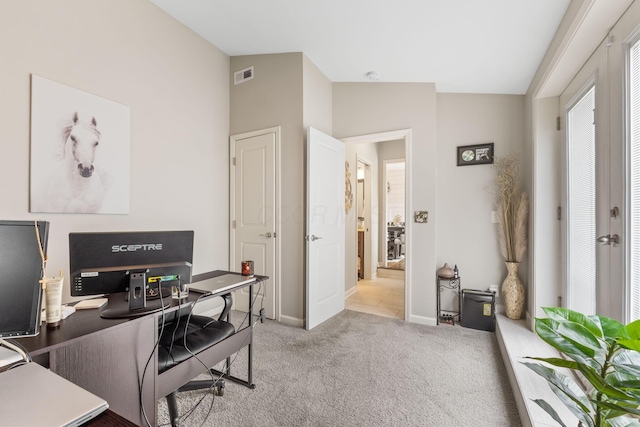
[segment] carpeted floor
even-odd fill
[[[224,397],[216,397],[212,404],[211,393],[181,425],[186,426],[361,426],[432,426],[517,427],[521,426],[494,333],[448,325],[427,326],[346,310],[310,331],[269,321],[257,325],[254,331],[254,381],[257,386],[254,391],[227,381]],[[184,413],[195,405],[204,393],[197,391],[179,394],[180,412]],[[246,354],[243,350],[232,366],[233,373],[244,378],[246,370]],[[159,423],[169,422],[163,398],[159,410]]]

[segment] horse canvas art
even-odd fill
[[[32,107],[31,212],[75,213],[84,214],[104,213],[119,214],[128,213],[129,201],[129,108],[113,102],[36,76],[32,76]]]
[[[104,200],[105,192],[101,176],[104,172],[97,169],[94,163],[99,154],[100,136],[95,117],[91,117],[88,121],[80,120],[76,111],[67,125],[63,127],[61,140],[62,148],[58,166],[53,169],[49,182],[49,189],[46,195],[47,199],[45,209],[54,212],[83,213],[95,213],[99,211]]]

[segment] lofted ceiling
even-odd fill
[[[150,0],[156,5],[230,56],[291,52],[302,52],[333,82],[367,82],[367,72],[376,71],[381,82],[434,82],[438,92],[525,94],[571,0],[395,0],[168,0]]]

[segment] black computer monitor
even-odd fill
[[[41,320],[41,307],[42,287],[40,281],[43,276],[44,261],[46,257],[49,223],[45,221],[8,221],[0,220],[0,338],[12,337],[33,336],[38,334]]]
[[[167,294],[162,294],[162,288],[178,280],[182,283],[191,283],[194,231],[143,231],[140,232],[69,233],[69,249],[72,296],[109,295],[109,305],[101,312],[101,316],[107,318],[120,318],[141,316],[168,307],[171,301]],[[167,297],[151,299],[151,295],[162,295]]]

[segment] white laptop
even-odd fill
[[[24,359],[18,352],[11,349],[4,347],[0,344],[0,368],[16,363]]]
[[[189,289],[195,292],[207,294],[212,293],[222,294],[226,291],[231,291],[238,287],[256,280],[253,276],[245,276],[238,274],[228,273],[200,281],[194,282],[189,285]]]
[[[107,402],[34,362],[31,362],[0,373],[0,424],[8,426],[55,426],[74,427],[82,424],[100,414],[108,408]]]

